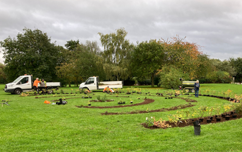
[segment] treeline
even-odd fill
[[[7,38],[0,43],[3,48],[3,52],[5,60],[5,65],[0,64],[0,83],[4,83],[12,81],[20,75],[27,74],[31,74],[35,77],[43,78],[47,81],[59,81],[64,85],[74,83],[78,85],[90,76],[99,76],[101,80],[123,80],[128,83],[132,84],[136,83],[149,84],[158,84],[166,88],[175,87],[180,83],[180,77],[184,80],[195,80],[199,78],[200,82],[227,83],[232,81],[232,77],[235,76],[235,81],[242,81],[242,58],[232,59],[221,61],[218,59],[211,59],[205,54],[199,51],[199,46],[194,43],[186,42],[184,38],[175,37],[169,40],[153,40],[137,43],[136,45],[132,44],[126,39],[127,33],[124,29],[119,29],[114,33],[106,34],[98,33],[104,50],[100,49],[96,42],[86,41],[85,45],[76,40],[67,41],[65,47],[59,46],[52,42],[50,37],[45,33],[37,29],[36,30],[24,29],[24,33],[19,33],[16,38]]]

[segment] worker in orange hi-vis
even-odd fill
[[[113,90],[108,87],[110,86],[108,86],[104,88],[103,92],[109,92],[107,91],[111,92],[115,92]]]
[[[34,90],[37,90],[38,86],[38,85],[41,81],[40,82],[38,78],[37,77],[33,84]]]

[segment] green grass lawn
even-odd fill
[[[107,99],[114,99],[114,102],[92,102],[92,106],[116,106],[118,101],[123,99],[128,105],[131,98],[136,104],[144,101],[136,98],[142,98],[147,97],[156,101],[147,105],[119,108],[98,109],[88,108],[77,108],[76,105],[82,105],[86,106],[89,99],[82,99],[83,94],[77,96],[81,98],[68,99],[68,105],[60,105],[44,104],[45,99],[49,101],[61,98],[50,95],[46,95],[50,97],[36,99],[32,96],[26,97],[21,97],[18,95],[13,95],[6,93],[2,90],[0,92],[0,100],[6,99],[10,100],[9,105],[11,106],[4,105],[0,107],[0,152],[27,151],[80,151],[84,152],[97,151],[153,151],[182,151],[197,151],[201,152],[208,151],[242,151],[242,143],[241,139],[242,135],[242,119],[233,120],[221,123],[211,124],[201,126],[201,136],[195,136],[193,126],[183,127],[183,128],[153,129],[153,130],[144,128],[141,124],[145,122],[146,117],[154,117],[157,119],[161,118],[167,120],[169,114],[175,114],[177,111],[173,111],[139,114],[109,115],[101,115],[101,113],[107,112],[128,112],[136,110],[141,110],[167,108],[183,104],[188,104],[184,100],[178,99],[167,100],[162,97],[154,96],[158,88],[160,93],[166,90],[159,88],[142,87],[142,92],[151,92],[153,96],[133,94],[128,98],[116,97],[116,95],[107,95]],[[186,108],[186,110],[193,108],[198,108],[205,105],[210,107],[230,103],[225,100],[215,98],[200,96],[199,98],[191,97],[191,99],[197,100],[194,107]],[[213,90],[225,91],[229,89],[240,95],[242,86],[231,84],[202,84],[200,89],[204,90],[208,89]],[[95,100],[98,95],[103,96],[106,95],[101,92],[94,92],[90,94]],[[71,92],[71,89],[75,90],[79,87],[69,87],[61,89],[67,92]],[[5,85],[0,85],[1,89]]]

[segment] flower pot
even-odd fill
[[[224,114],[221,115],[224,119],[226,115]]]
[[[211,119],[207,119],[207,123],[210,123],[211,121]]]
[[[216,120],[217,122],[221,121],[221,118],[217,117]]]
[[[88,104],[88,106],[91,106],[91,104]]]
[[[196,135],[200,135],[201,129],[200,123],[198,119],[197,121],[195,121],[193,122],[194,128],[194,134]]]
[[[225,119],[228,120],[231,118],[228,116],[226,116]]]
[[[236,118],[237,118],[237,115],[234,115],[231,117]]]
[[[203,122],[203,118],[200,118],[199,121],[202,122]]]

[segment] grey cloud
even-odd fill
[[[49,1],[45,0],[40,1],[28,0],[23,1],[15,0],[5,0],[0,2],[1,9],[0,12],[0,42],[9,36],[14,37],[25,28],[35,29],[37,28],[47,33],[56,44],[64,46],[66,41],[79,39],[83,44],[87,40],[97,41],[100,45],[98,31],[104,34],[113,32],[117,29],[123,27],[128,32],[127,39],[134,43],[153,39],[166,39],[178,35],[181,37],[187,37],[186,40],[196,43],[202,46],[201,51],[207,52],[207,54],[214,58],[226,59],[230,56],[226,52],[230,52],[233,57],[240,52],[242,47],[241,40],[242,30],[238,30],[242,27],[242,1],[238,0],[222,0],[218,1],[204,0],[152,0],[148,1],[144,0],[73,0],[53,0]]]

